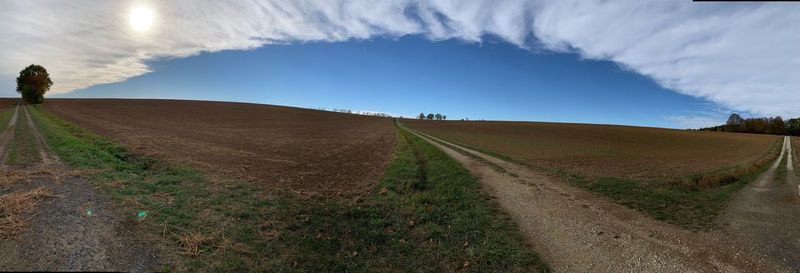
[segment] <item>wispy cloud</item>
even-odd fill
[[[40,63],[49,68],[56,82],[53,92],[61,93],[98,84],[121,81],[151,71],[145,62],[157,58],[177,58],[222,50],[252,49],[271,43],[330,42],[418,34],[434,40],[455,39],[478,42],[489,34],[526,49],[573,52],[589,59],[611,60],[630,70],[652,78],[662,85],[678,92],[707,99],[733,109],[768,115],[800,116],[800,57],[797,53],[800,37],[800,6],[789,3],[753,4],[692,3],[687,1],[589,0],[534,1],[514,0],[430,0],[343,1],[327,0],[196,0],[140,1],[41,0],[37,1],[4,1],[0,14],[0,76],[11,76],[27,64]],[[128,25],[128,11],[137,6],[149,6],[156,12],[154,29],[144,33],[135,32]]]

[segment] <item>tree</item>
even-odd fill
[[[420,120],[424,120],[425,119],[425,115],[424,113],[420,113],[418,117]]]
[[[781,117],[777,116],[778,117],[771,118],[767,127],[766,134],[768,134],[785,135],[786,133],[785,123]]]
[[[437,113],[436,115],[435,113],[435,119],[438,120],[442,120],[442,115]]]
[[[800,136],[800,118],[792,118],[794,119],[790,119],[786,120],[786,128],[787,134],[796,136]]]
[[[728,121],[727,121],[726,125],[741,125],[744,121],[744,119],[739,115],[735,113],[732,113],[729,117]]]
[[[442,118],[442,120],[446,120],[447,116],[445,115],[443,115]]]
[[[427,115],[427,119],[429,120],[433,120],[434,118],[434,114],[430,113]]]
[[[742,129],[741,128],[745,121],[741,116],[735,113],[732,113],[726,123],[724,127],[725,131],[733,132],[737,132]]]
[[[32,64],[21,71],[19,77],[16,79],[17,83],[17,87],[16,91],[22,95],[22,99],[27,103],[36,104],[42,103],[44,94],[48,91],[53,84],[46,69],[43,66]]]

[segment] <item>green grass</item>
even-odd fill
[[[800,147],[796,146],[797,142],[793,141],[798,137],[794,136],[791,136],[790,139],[792,146],[792,154],[793,152],[792,160],[794,175],[799,176],[800,176],[800,158],[798,158],[798,155],[800,155],[800,153],[797,152]]]
[[[27,121],[28,121],[21,109],[18,115],[16,125],[14,129],[14,135],[7,147],[8,151],[5,163],[9,165],[20,165],[36,163],[42,161],[37,148],[37,142],[32,130]]]
[[[137,156],[118,145],[66,122],[37,108],[31,113],[53,149],[67,163],[76,169],[86,171],[86,176],[102,190],[126,206],[124,210],[132,219],[139,209],[150,212],[143,223],[155,240],[161,237],[166,226],[166,251],[177,251],[182,236],[195,231],[209,238],[202,245],[200,255],[191,256],[183,255],[181,263],[170,266],[177,270],[229,272],[525,272],[548,271],[546,267],[524,242],[523,238],[506,216],[499,212],[490,198],[481,192],[477,181],[462,167],[439,150],[418,138],[398,131],[398,143],[394,159],[373,191],[361,197],[339,198],[319,195],[307,197],[285,190],[265,189],[250,183],[212,179],[195,170],[171,165],[153,158]]]
[[[319,197],[301,206],[285,206],[283,215],[296,215],[286,223],[286,238],[300,245],[291,256],[297,257],[296,263],[307,265],[306,270],[312,272],[451,272],[459,271],[478,272],[527,272],[546,271],[547,268],[525,244],[523,238],[508,219],[502,216],[486,195],[481,192],[477,180],[462,167],[442,152],[421,139],[405,132],[399,132],[397,148],[394,159],[387,169],[383,178],[371,196],[357,202],[343,202]]]
[[[669,184],[656,187],[651,182],[627,180],[616,178],[587,179],[582,177],[566,174],[561,175],[572,184],[599,193],[625,206],[645,212],[654,218],[660,220],[690,229],[704,229],[711,228],[714,221],[735,193],[760,175],[760,172],[753,172],[741,177],[735,182],[708,189],[696,190],[687,190],[682,187],[674,186]]]
[[[781,160],[778,165],[775,171],[773,179],[776,183],[785,183],[787,180],[787,175],[788,170],[787,166],[788,158],[788,152]]]
[[[505,155],[456,142],[451,140],[447,141],[500,159],[527,167],[533,170],[553,175],[570,184],[579,187],[598,193],[618,203],[633,209],[641,211],[656,219],[690,229],[711,229],[716,218],[722,211],[735,193],[757,178],[762,173],[768,169],[779,153],[781,141],[777,141],[765,155],[755,163],[721,169],[687,178],[690,181],[712,176],[724,176],[726,182],[714,187],[688,187],[683,183],[676,183],[664,181],[640,180],[623,179],[614,177],[606,177],[592,178],[574,174],[558,169],[549,169],[529,164],[515,159]],[[735,175],[729,175],[735,171]]]
[[[0,111],[0,132],[1,132],[6,129],[7,126],[10,121],[10,119],[14,112],[14,108],[11,108],[4,111]]]

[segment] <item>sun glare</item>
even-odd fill
[[[144,32],[151,28],[153,24],[154,18],[154,13],[152,9],[145,7],[136,7],[131,10],[129,16],[129,24],[132,29],[139,32]]]

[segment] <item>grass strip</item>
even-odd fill
[[[486,165],[490,167],[497,172],[506,174],[513,177],[517,177],[517,175],[513,173],[509,172],[504,168],[485,159],[479,156],[469,152],[460,147],[452,145],[448,143],[441,141],[438,139],[417,131],[412,132],[420,134],[427,137],[431,140],[439,144],[449,148],[461,154],[469,157]],[[399,125],[400,127],[407,130],[412,130],[400,124]]]
[[[774,174],[773,179],[775,182],[781,184],[786,182],[787,180],[787,173],[788,171],[787,164],[789,156],[788,157],[788,154],[782,158],[777,167]]]
[[[14,128],[14,135],[7,147],[8,151],[5,163],[9,165],[20,165],[36,163],[42,160],[37,149],[37,142],[32,130],[30,127],[24,114],[18,113],[17,122]]]
[[[53,149],[69,165],[80,170],[87,170],[88,178],[102,190],[126,206],[127,215],[133,218],[137,211],[148,211],[148,218],[141,222],[151,235],[148,239],[156,241],[163,237],[167,249],[181,250],[181,263],[169,266],[176,270],[227,272],[521,272],[547,271],[546,265],[524,244],[524,240],[508,218],[502,215],[488,196],[482,193],[475,178],[444,153],[419,138],[398,131],[398,143],[394,158],[374,190],[365,196],[348,198],[301,194],[288,190],[265,189],[251,183],[213,179],[195,170],[170,165],[154,158],[137,156],[120,146],[68,123],[37,108],[30,112]]]
[[[797,137],[793,136],[790,136],[790,140],[792,147],[793,156],[792,161],[794,161],[790,164],[793,164],[794,175],[799,176],[800,176],[800,158],[798,158],[799,155],[798,150],[800,142],[796,141]]]
[[[6,129],[14,112],[14,108],[11,108],[4,111],[0,111],[0,132],[1,132]]]
[[[720,183],[716,186],[696,187],[687,187],[685,181],[676,182],[649,180],[636,180],[613,177],[588,177],[570,173],[560,169],[549,169],[527,163],[508,156],[484,149],[467,145],[451,139],[441,138],[445,141],[507,161],[521,165],[543,173],[551,174],[572,185],[598,193],[616,202],[632,209],[641,211],[656,219],[680,226],[689,229],[708,229],[713,227],[714,221],[724,208],[735,193],[754,180],[762,173],[766,171],[779,154],[782,141],[777,141],[763,157],[755,162],[713,171],[706,174],[697,174],[687,180],[696,181],[700,178],[710,176],[725,178],[725,183]]]

